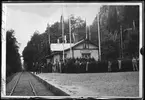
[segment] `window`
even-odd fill
[[[89,53],[82,53],[82,58],[90,58],[91,54]]]

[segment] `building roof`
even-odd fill
[[[51,46],[51,51],[54,51],[52,52],[57,51],[63,51],[63,44],[61,43],[52,43]],[[73,48],[81,43],[85,41],[87,41],[92,44],[96,46],[97,46],[97,45],[89,40],[85,39],[82,40],[76,43],[71,43],[71,47]],[[64,43],[64,50],[66,50],[70,49],[70,43]]]
[[[96,44],[91,41],[87,39],[84,39],[74,44],[72,47],[73,48],[80,44],[81,43],[85,42],[85,41],[90,43],[91,44],[92,44],[98,47]],[[66,50],[70,49],[68,48],[66,49],[64,50]]]
[[[61,43],[52,43],[51,46],[51,51],[63,51],[63,44]],[[70,48],[70,44],[72,46],[75,44],[73,43],[69,44],[71,43],[64,43],[64,50]]]

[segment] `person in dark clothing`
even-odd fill
[[[111,60],[108,60],[108,72],[111,72],[111,67],[112,63]]]

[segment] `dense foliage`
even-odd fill
[[[18,51],[19,48],[18,43],[14,35],[15,31],[14,33],[14,30],[8,30],[6,33],[6,76],[8,76],[19,71],[21,71],[22,67],[21,66],[21,62],[20,55]]]
[[[30,41],[28,42],[26,47],[24,48],[23,53],[24,63],[28,66],[25,66],[25,69],[31,71],[33,70],[33,64],[35,64],[35,63],[40,61],[41,59],[50,54],[51,50],[50,52],[49,40],[48,42],[48,36],[47,32],[43,33],[44,34],[39,34],[39,32],[37,31],[35,32],[34,32],[33,36],[32,36]]]
[[[102,59],[112,59],[122,57],[127,57],[138,56],[139,50],[139,6],[105,6],[105,5],[100,8],[99,17],[100,31],[101,37],[102,55]],[[98,40],[97,32],[98,28],[96,23],[98,23],[98,19],[97,21],[98,15],[94,20],[94,21],[91,26],[92,27],[91,30],[92,36],[94,37],[96,33],[96,38],[92,38],[92,41],[94,41]],[[122,42],[122,47],[121,44],[121,40]],[[116,57],[114,56],[112,55],[116,55]],[[121,39],[122,36],[122,40]],[[121,34],[122,32],[122,35]]]

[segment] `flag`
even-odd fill
[[[71,44],[71,30],[72,30],[71,23],[71,18],[69,16],[68,20],[69,30],[69,38],[70,40],[69,40]]]
[[[87,30],[87,25],[86,20],[85,18],[85,22],[86,34],[86,39],[88,39]]]
[[[61,14],[60,24],[62,32],[62,37],[63,49],[63,62],[64,60],[64,24],[63,11],[63,5],[62,7],[62,16]]]
[[[76,42],[75,37],[75,33],[73,31],[72,35],[73,33],[73,38],[74,42]]]
[[[63,15],[61,15],[60,22],[60,23],[59,27],[62,33],[62,40],[64,43],[64,20]]]

